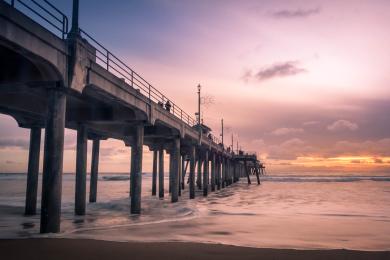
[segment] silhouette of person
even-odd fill
[[[169,100],[168,100],[165,105],[166,110],[169,112],[170,112],[171,106],[171,104]]]

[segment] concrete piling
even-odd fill
[[[157,150],[153,150],[153,161],[152,178],[152,196],[156,196],[156,192],[157,188],[156,186],[157,184],[157,158]]]
[[[175,138],[173,142],[173,148],[171,153],[172,159],[172,176],[171,197],[171,202],[176,202],[178,201],[179,189],[179,181],[180,161],[180,140],[179,138]]]
[[[215,153],[212,153],[211,168],[211,190],[212,192],[215,191],[216,181],[216,157]]]
[[[163,148],[160,148],[159,153],[159,198],[164,198],[164,152]]]
[[[131,158],[131,176],[130,185],[131,193],[130,214],[141,214],[141,199],[142,177],[142,160],[143,150],[144,130],[144,126],[141,124],[135,127],[134,143],[132,147]]]
[[[190,164],[189,181],[189,195],[190,199],[194,199],[195,197],[195,146],[191,146],[190,151],[189,158],[190,156]]]
[[[198,155],[197,170],[197,181],[196,179],[198,189],[201,190],[202,188],[202,161],[201,152],[200,150]]]
[[[208,194],[208,190],[209,172],[209,153],[207,149],[204,154],[204,158],[203,179],[203,196],[207,196]]]
[[[89,202],[93,203],[96,202],[97,198],[97,189],[98,175],[99,155],[100,145],[100,141],[99,139],[95,139],[93,140],[92,151],[91,170],[90,181],[90,185]]]
[[[86,180],[87,146],[87,128],[83,125],[79,125],[77,132],[77,140],[76,163],[76,173],[75,196],[75,215],[85,215],[86,201]]]
[[[43,169],[42,193],[41,210],[40,232],[43,233],[60,232],[61,201],[63,161],[64,135],[66,102],[66,94],[55,88],[50,88],[48,92],[47,118],[45,134],[44,156]]]
[[[36,215],[37,195],[38,186],[39,166],[40,149],[41,135],[41,127],[32,127],[30,130],[30,140],[28,165],[27,182],[26,192],[25,209],[25,215]]]

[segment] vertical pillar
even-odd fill
[[[164,152],[163,148],[160,148],[159,153],[159,198],[164,198]]]
[[[221,184],[222,188],[225,188],[225,184],[226,168],[226,159],[223,157],[221,158],[222,162],[222,175]]]
[[[190,199],[194,199],[195,197],[195,146],[191,146],[190,149],[190,155],[189,153],[190,159],[190,164],[189,181],[189,193]]]
[[[211,191],[215,191],[216,177],[216,154],[214,153],[212,153],[211,168]]]
[[[90,185],[89,202],[96,202],[97,194],[98,171],[99,159],[100,139],[95,139],[93,140],[92,153],[91,170],[90,181]]]
[[[255,168],[255,169],[257,180],[258,185],[260,185],[259,169],[260,168]]]
[[[77,140],[76,163],[76,172],[75,205],[75,215],[85,215],[86,201],[86,180],[87,146],[87,128],[83,125],[79,125],[77,132]]]
[[[37,193],[38,186],[39,166],[40,149],[41,135],[41,127],[32,127],[30,131],[30,135],[29,158],[28,164],[27,183],[26,193],[25,208],[25,215],[36,215]]]
[[[247,177],[248,184],[251,184],[251,182],[248,170],[247,162],[248,161],[244,160],[244,167],[245,173]]]
[[[178,196],[181,196],[181,185],[182,173],[183,175],[182,170],[182,157],[179,153],[178,160],[179,158],[178,165],[178,170],[179,168],[178,175],[178,184],[177,182],[178,188]]]
[[[134,143],[131,150],[131,181],[130,185],[131,193],[131,202],[130,209],[131,207],[130,214],[141,214],[141,198],[142,176],[142,161],[143,149],[144,129],[144,125],[140,124],[135,127]]]
[[[201,150],[199,149],[198,155],[197,172],[197,185],[199,190],[201,190],[202,186],[202,161]]]
[[[181,170],[182,168],[181,181],[181,189],[185,190],[184,189],[185,187],[185,183],[186,167],[186,160],[185,160],[186,158],[184,154],[182,157],[182,163]]]
[[[209,172],[209,160],[208,156],[209,152],[207,149],[205,152],[204,161],[203,178],[203,196],[207,196],[208,194],[208,190]]]
[[[230,173],[231,170],[230,159],[227,158],[226,161],[226,170],[227,168],[226,175],[226,186],[230,186],[230,175],[231,171]]]
[[[173,202],[177,202],[178,200],[179,181],[180,161],[180,138],[175,138],[173,144],[173,150],[171,153],[173,166],[172,164],[172,178],[171,197],[171,201]]]
[[[156,196],[156,192],[157,178],[157,150],[153,150],[153,164],[152,181],[152,196]]]
[[[172,191],[173,171],[173,163],[174,165],[173,160],[174,160],[173,149],[171,149],[171,151],[169,153],[169,193],[173,192]]]
[[[66,94],[54,88],[48,90],[48,108],[45,135],[44,156],[43,171],[42,194],[41,208],[40,233],[60,232],[60,227],[61,203],[63,160],[64,136],[66,101]]]
[[[217,190],[220,190],[221,188],[221,158],[222,157],[218,156],[217,163]]]

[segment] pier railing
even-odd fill
[[[38,22],[42,25],[50,25],[51,31],[57,35],[60,34],[61,39],[65,39],[67,34],[69,30],[68,25],[68,20],[67,16],[47,0],[38,1],[34,0],[2,0],[9,4],[13,7],[19,10],[24,13]]]
[[[84,38],[95,48],[96,52],[91,53],[96,56],[96,62],[105,69],[116,76],[122,79],[133,88],[137,89],[152,102],[158,104],[191,127],[196,125],[198,122],[187,113],[174,102],[157,89],[150,83],[141,76],[123,61],[105,47],[84,30],[79,29],[80,36]],[[60,34],[61,39],[65,39],[69,32],[67,16],[47,0],[35,1],[37,0],[2,0],[4,1],[47,28],[57,35]],[[215,143],[219,144],[221,143],[220,139],[209,133],[209,138]],[[50,29],[45,26],[50,24]]]

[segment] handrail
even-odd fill
[[[27,1],[23,0],[10,0],[12,1],[2,0],[9,4],[13,7],[25,13],[28,11],[32,13],[51,26],[52,28],[61,33],[61,39],[65,39],[68,32],[68,20],[67,16],[47,0],[43,0],[39,2],[35,0],[31,0]]]
[[[137,73],[124,62],[107,49],[90,35],[80,28],[79,31],[80,35],[90,42],[90,43],[95,49],[94,51],[87,49],[95,58],[95,62],[116,76],[122,79],[132,87],[137,89],[149,99],[149,102],[154,102],[171,113],[176,117],[191,127],[197,125],[197,121],[193,118],[170,99],[154,87],[150,83]],[[62,39],[65,39],[69,31],[68,24],[68,20],[67,16],[47,0],[40,0],[39,2],[36,0],[2,0],[5,2],[28,15],[25,11],[27,10],[44,21],[55,29],[61,33]],[[220,139],[210,133],[208,136],[214,143],[221,144]]]
[[[88,41],[95,49],[93,52],[89,50],[96,58],[96,62],[102,67],[122,79],[132,87],[138,90],[148,98],[150,102],[155,102],[191,127],[197,124],[196,120],[194,119],[169,98],[162,93],[125,63],[85,31],[79,28],[80,35]]]

